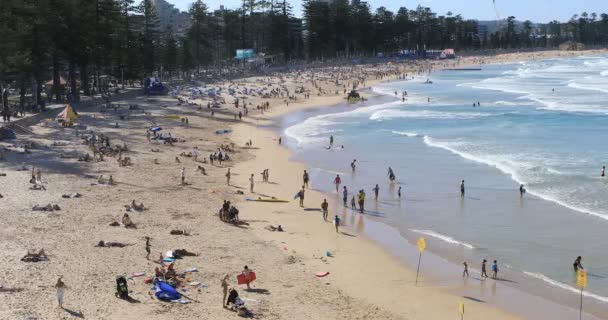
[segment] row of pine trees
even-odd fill
[[[429,8],[420,6],[411,10],[403,7],[394,12],[380,6],[373,12],[368,3],[357,0],[304,1],[302,20],[294,18],[290,4],[285,0],[244,0],[240,8],[211,11],[202,0],[194,1],[189,10],[191,25],[184,36],[177,36],[172,28],[162,29],[152,0],[34,0],[3,0],[0,12],[0,86],[9,83],[23,93],[35,87],[40,95],[41,86],[32,87],[32,83],[41,84],[51,79],[58,84],[61,76],[67,79],[72,96],[77,99],[79,94],[90,95],[105,76],[134,81],[158,72],[171,76],[233,64],[236,50],[242,48],[252,48],[256,51],[277,57],[279,61],[332,59],[394,53],[402,49],[433,49],[454,48],[458,50],[542,48],[552,48],[567,40],[577,41],[594,47],[608,44],[608,14],[583,13],[566,22],[553,21],[549,23],[536,25],[529,21],[518,22],[512,17],[496,22],[490,33],[480,33],[478,22],[450,13],[439,15]]]

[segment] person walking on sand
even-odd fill
[[[198,147],[194,147],[193,153],[194,157],[194,161],[196,162],[198,161],[199,151]]]
[[[299,191],[297,195],[299,199],[299,201],[300,207],[304,207],[304,203],[305,189],[303,185],[300,191]]]
[[[492,277],[493,279],[497,279],[498,269],[497,260],[494,260],[492,266]]]
[[[582,257],[580,256],[578,256],[573,264],[574,271],[577,272],[579,271],[577,270],[584,270],[583,266],[582,265]]]
[[[149,257],[151,252],[150,237],[146,236],[145,237],[145,248],[147,255],[146,254],[146,259],[149,260]]]
[[[55,287],[56,291],[56,297],[58,304],[59,307],[63,309],[64,308],[63,306],[65,290],[68,288],[62,280],[62,277],[60,276],[57,281],[54,287]]]
[[[324,199],[321,205],[322,211],[323,213],[323,217],[324,221],[327,221],[328,215],[328,203],[326,199]]]
[[[304,169],[303,178],[303,184],[305,188],[308,188],[309,184],[309,175],[307,171],[305,170]]]
[[[335,187],[336,189],[336,193],[339,193],[339,187],[341,183],[341,179],[339,175],[340,174],[337,174],[334,180]]]
[[[484,278],[488,278],[488,276],[486,270],[486,266],[487,260],[485,259],[484,258],[482,262],[481,273],[481,277]]]
[[[347,207],[348,193],[348,191],[346,186],[344,186],[343,189],[343,204],[345,208]]]
[[[227,185],[230,185],[231,172],[229,167],[227,171],[227,172],[225,176],[226,176]]]
[[[184,185],[185,185],[185,167],[182,167],[180,175],[181,175],[181,184]]]
[[[460,185],[461,199],[464,199],[465,195],[465,180],[462,180]]]
[[[250,192],[253,193],[254,191],[254,174],[251,174],[250,179],[249,177],[250,185]]]
[[[339,231],[340,222],[342,221],[340,219],[337,214],[336,216],[335,214],[334,223],[336,231],[337,234]]]
[[[229,274],[225,274],[224,278],[221,281],[221,285],[223,294],[222,307],[225,308],[226,308],[227,302],[226,300],[228,292],[228,284],[227,279],[228,281]]]
[[[244,271],[243,269],[242,274],[244,274],[246,281],[247,289],[249,290],[251,289],[250,284],[251,281],[249,280],[250,278],[250,273],[252,272],[251,268],[250,270],[246,264],[244,267]]]
[[[464,262],[463,263],[464,268],[462,276],[464,279],[465,277],[467,278],[469,277],[468,266],[468,265],[466,261]]]
[[[377,202],[378,198],[379,190],[379,186],[377,183],[376,185],[373,189],[375,195],[375,199]]]
[[[281,145],[282,143],[282,138],[280,135],[278,138],[278,144]]]

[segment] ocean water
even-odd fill
[[[509,276],[536,281],[544,287],[573,294],[578,291],[572,269],[573,258],[582,254],[584,265],[590,273],[589,285],[585,295],[608,313],[608,178],[600,178],[601,167],[608,164],[608,56],[580,57],[483,66],[483,71],[442,71],[410,80],[386,83],[373,88],[381,97],[364,106],[345,106],[307,114],[296,120],[284,120],[284,133],[290,140],[298,159],[310,164],[313,184],[319,190],[331,192],[333,177],[338,173],[351,192],[361,189],[366,190],[370,217],[395,227],[407,238],[412,239],[422,235],[435,242],[437,252],[455,261],[468,260],[474,269],[482,258],[496,259]],[[389,165],[396,172],[398,182],[391,184],[386,178]],[[467,187],[467,196],[460,200],[459,183],[463,178]],[[377,183],[381,190],[378,202],[372,199],[372,188]],[[524,183],[528,192],[522,199],[517,188]],[[357,170],[352,174],[349,163],[357,158]],[[327,149],[330,134],[335,138],[334,148]],[[400,199],[395,195],[400,185],[404,196]],[[402,91],[407,91],[406,102],[401,101]],[[424,84],[427,77],[434,83]]]

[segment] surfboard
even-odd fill
[[[133,277],[140,277],[145,275],[145,273],[143,272],[136,272],[131,275]]]
[[[256,276],[255,272],[250,272],[249,275],[249,277],[246,277],[245,274],[242,273],[237,276],[237,283],[240,285],[250,283],[256,280]]]
[[[325,271],[322,271],[318,272],[314,275],[317,277],[324,277],[330,274],[329,272]]]

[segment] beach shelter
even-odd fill
[[[70,122],[78,119],[80,117],[70,104],[69,104],[65,106],[65,108],[58,114],[57,119],[60,120]]]

